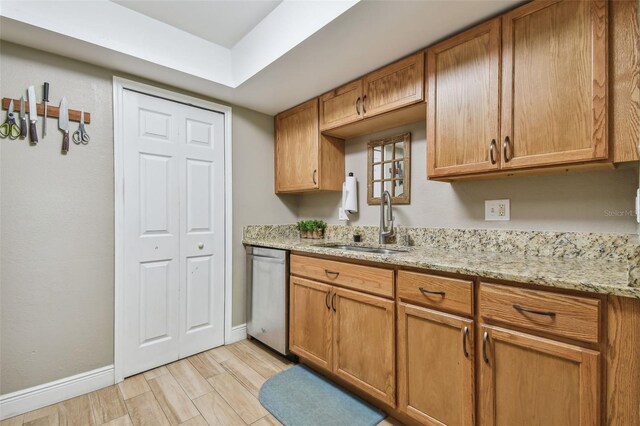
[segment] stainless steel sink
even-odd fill
[[[394,254],[408,252],[405,250],[389,249],[385,248],[371,247],[358,246],[339,244],[324,244],[319,246],[327,248],[331,248],[341,250],[361,252],[380,254],[385,254],[389,255]]]

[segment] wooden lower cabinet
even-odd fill
[[[290,280],[290,350],[294,353],[309,360],[318,366],[330,370],[332,366],[332,313],[330,306],[331,287],[327,285],[313,281],[292,276]]]
[[[395,301],[324,284],[291,275],[290,284],[290,351],[320,369],[332,373],[389,406],[395,406],[396,385],[395,372]]]
[[[423,424],[432,425],[474,425],[474,376],[473,321],[468,319],[404,303],[398,303],[398,409],[411,418]]]
[[[333,372],[339,377],[363,390],[372,396],[391,405],[395,405],[395,320],[395,301],[334,287],[335,298],[333,319],[334,327],[334,341]]]
[[[479,412],[481,425],[513,425],[586,426],[599,424],[600,414],[600,356],[598,352],[580,347],[497,327],[482,325],[480,330],[478,354],[479,358]]]

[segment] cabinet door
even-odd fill
[[[474,173],[494,170],[499,168],[500,161],[499,128],[499,109],[500,19],[496,18],[434,46],[427,50],[428,97],[427,114],[427,136],[428,142],[427,165],[429,178]]]
[[[491,326],[480,327],[482,342],[479,346],[480,366],[480,425],[544,425],[583,426],[599,424],[600,382],[599,353],[594,351],[575,346]]]
[[[387,66],[364,77],[364,93],[362,107],[364,118],[376,115],[424,100],[423,90],[424,82],[424,53],[417,54]]]
[[[275,173],[276,185],[276,192],[292,192],[318,189],[318,177],[319,151],[318,142],[319,135],[318,122],[318,100],[314,99],[290,110],[277,114],[275,121],[276,145],[276,169]]]
[[[331,287],[317,282],[291,276],[290,281],[290,350],[294,353],[311,361],[318,366],[330,371],[332,367],[332,327],[330,303]]]
[[[474,425],[474,379],[473,321],[460,317],[406,304],[400,303],[398,309],[398,385],[399,409],[410,417],[424,424],[442,425]]]
[[[518,168],[589,161],[608,158],[607,115],[607,0],[571,1],[533,1],[503,16],[502,122],[503,168]]]
[[[362,111],[362,80],[357,80],[325,94],[320,97],[320,130],[322,131],[340,126],[357,121],[363,118]]]
[[[336,298],[333,302],[334,314],[334,373],[343,379],[363,390],[374,397],[391,405],[395,404],[395,338],[394,315],[394,301],[338,288],[334,288]]]

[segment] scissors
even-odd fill
[[[73,133],[72,138],[75,144],[79,145],[81,143],[85,145],[89,143],[90,137],[85,129],[84,114],[84,110],[81,110],[81,116],[79,128]]]
[[[14,107],[13,100],[10,100],[9,106],[7,114],[7,118],[4,123],[0,127],[0,137],[4,138],[8,138],[12,140],[16,139],[20,136],[21,132],[20,127],[16,123],[14,113]]]

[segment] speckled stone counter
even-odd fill
[[[324,240],[312,240],[300,239],[293,225],[256,225],[245,228],[243,243],[249,245],[278,248],[304,253],[316,254],[446,272],[604,294],[640,298],[640,288],[633,276],[637,266],[640,243],[636,235],[561,233],[488,230],[468,230],[421,228],[400,228],[397,234],[399,240],[408,240],[401,235],[407,235],[412,246],[389,244],[384,247],[400,249],[406,252],[389,255],[349,251],[326,247],[330,243],[354,244],[351,240],[352,229],[345,226],[329,226]],[[377,227],[361,227],[364,242],[359,245],[377,246]]]

